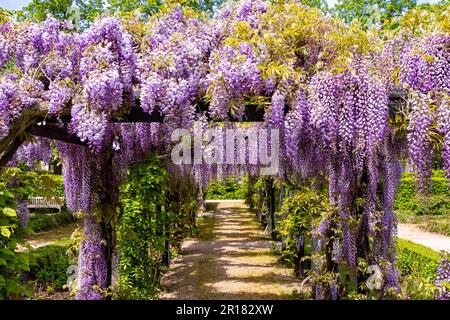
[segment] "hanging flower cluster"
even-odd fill
[[[435,284],[438,290],[436,297],[437,300],[450,300],[450,290],[448,287],[450,284],[450,261],[449,261],[447,256],[445,256],[440,262],[438,267],[437,274],[435,281]]]
[[[48,166],[52,158],[53,154],[52,140],[45,138],[34,138],[34,141],[25,142],[17,151],[13,159],[7,165],[14,165],[18,163],[23,163],[27,164],[30,169],[33,169],[36,161],[41,161]]]
[[[211,84],[210,90],[211,94],[211,98],[210,111],[212,116],[221,119],[227,118],[230,111],[238,118],[242,118],[243,113],[245,106],[244,97],[257,95],[261,92],[262,86],[262,79],[261,72],[258,67],[258,63],[255,58],[251,45],[247,43],[241,43],[237,49],[231,46],[225,46],[214,52],[210,63],[211,71],[208,77]]]
[[[79,298],[102,298],[103,294],[93,287],[106,288],[106,254],[100,240],[103,236],[93,209],[105,198],[103,187],[93,177],[100,176],[107,181],[116,199],[118,184],[124,179],[128,165],[143,158],[149,151],[167,155],[173,142],[169,141],[173,129],[184,128],[193,133],[195,120],[201,121],[201,132],[209,128],[207,117],[221,122],[210,125],[217,129],[217,139],[226,140],[226,130],[240,128],[228,121],[229,116],[242,120],[248,102],[265,109],[264,123],[252,126],[280,131],[280,177],[323,178],[328,182],[330,200],[338,209],[340,234],[333,236],[332,254],[334,263],[345,263],[351,272],[356,272],[358,257],[383,266],[386,287],[397,287],[397,274],[395,270],[393,238],[396,232],[396,220],[392,207],[401,174],[400,160],[404,149],[389,121],[389,92],[393,89],[407,89],[407,149],[411,165],[417,173],[422,191],[426,190],[431,172],[432,130],[442,137],[442,160],[450,177],[450,137],[449,112],[450,38],[445,35],[435,35],[406,41],[392,40],[381,50],[381,39],[324,16],[318,11],[291,1],[275,2],[246,0],[227,5],[212,19],[202,19],[180,8],[152,17],[135,39],[117,18],[103,17],[82,33],[68,33],[57,20],[50,18],[42,24],[26,23],[18,25],[7,23],[0,26],[0,141],[7,137],[14,120],[36,104],[47,106],[48,111],[38,115],[57,119],[70,114],[69,131],[89,147],[57,143],[57,149],[62,160],[67,205],[74,212],[82,210],[85,215],[85,238],[80,255],[81,276]],[[228,149],[213,151],[204,140],[201,146],[207,157],[219,157],[219,164],[204,163],[170,167],[168,171],[195,178],[198,185],[205,186],[211,178],[230,175],[257,174],[260,167],[258,143],[247,138],[242,151],[236,142],[226,146],[234,151],[234,163],[226,163]],[[112,124],[112,118],[119,119],[133,107],[137,96],[144,111],[150,114],[157,112],[164,116],[163,124]],[[35,144],[26,144],[23,159],[44,158],[41,147]],[[332,223],[324,218],[318,232],[324,238],[329,236]],[[109,157],[114,174],[105,176],[104,157]],[[209,101],[209,110],[199,115],[195,113]],[[334,285],[328,289],[337,299],[337,289]],[[394,76],[399,68],[399,80]],[[241,155],[246,161],[239,163]]]
[[[180,9],[176,8],[171,13],[150,21],[148,25],[149,29],[148,33],[144,35],[145,39],[139,60],[140,96],[141,105],[144,111],[151,113],[155,110],[166,116],[166,123],[173,128],[188,128],[193,126],[196,101],[200,100],[205,91],[205,75],[207,71],[207,63],[211,51],[218,40],[206,23],[183,13]]]
[[[448,165],[449,161],[448,154],[448,113],[449,107],[448,100],[450,96],[450,37],[446,35],[435,35],[427,37],[418,38],[405,45],[399,60],[400,70],[400,79],[402,84],[409,92],[409,101],[410,105],[408,134],[410,161],[418,175],[420,185],[420,189],[423,193],[427,191],[431,175],[431,155],[432,149],[430,133],[433,126],[437,120],[438,134],[442,135],[444,143],[442,157],[445,168],[448,174]]]
[[[97,151],[101,150],[109,130],[108,122],[111,117],[118,112],[124,103],[131,107],[133,100],[133,78],[135,71],[135,55],[133,49],[133,42],[130,36],[116,19],[108,17],[100,20],[78,38],[77,41],[81,49],[81,55],[79,65],[79,70],[80,92],[74,96],[74,105],[71,111],[72,118],[71,127],[72,132],[79,136],[82,141],[87,141],[92,148]]]

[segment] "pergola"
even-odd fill
[[[5,166],[12,158],[17,150],[26,140],[26,134],[38,137],[42,137],[83,146],[87,146],[86,142],[80,140],[77,136],[68,132],[67,124],[71,122],[70,112],[70,108],[66,108],[58,117],[47,117],[48,103],[43,103],[24,110],[20,117],[16,118],[11,127],[9,135],[0,142],[0,167]],[[151,114],[144,112],[140,105],[140,99],[136,98],[135,103],[127,114],[112,119],[111,122],[116,123],[163,123],[164,117],[156,108]],[[242,119],[238,119],[229,113],[227,120],[231,122],[264,122],[264,114],[265,110],[255,104],[246,104]],[[389,109],[391,117],[395,115],[405,98],[405,93],[398,91],[391,91],[389,98]],[[208,109],[208,105],[200,100],[196,105],[196,113],[205,113],[208,121],[215,121],[209,116]],[[284,115],[288,113],[289,107],[285,106]]]

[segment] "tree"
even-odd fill
[[[300,2],[308,6],[313,7],[319,8],[321,10],[325,13],[328,13],[330,8],[329,9],[328,2],[325,0],[301,0]]]
[[[23,12],[25,13],[25,17],[28,18],[39,21],[44,21],[49,13],[59,20],[63,21],[69,19],[70,10],[75,0],[33,0],[29,5],[23,8]]]
[[[417,6],[417,0],[390,0],[386,1],[376,0],[339,0],[334,9],[332,9],[332,14],[348,23],[354,20],[358,20],[367,26],[373,25],[378,23],[382,24],[387,21],[391,21],[395,17],[401,16],[404,12]]]
[[[125,13],[127,12],[138,11],[145,15],[151,15],[159,11],[163,7],[165,6],[165,1],[155,0],[127,0],[123,1],[119,0],[107,0],[109,11],[113,13],[118,12]]]
[[[90,22],[94,21],[95,18],[100,15],[105,11],[104,0],[75,0],[76,4],[76,7],[79,8],[80,17],[81,21],[85,21]]]
[[[221,0],[175,0],[173,1],[151,0],[58,0],[33,0],[29,5],[23,8],[23,11],[16,11],[15,13],[19,20],[23,20],[28,19],[38,21],[44,21],[49,14],[61,21],[71,21],[79,29],[83,29],[89,26],[97,17],[106,12],[113,13],[139,13],[146,17],[150,16],[158,12],[164,7],[176,5],[188,6],[200,11],[211,13],[225,1]],[[308,2],[318,2],[314,0]]]

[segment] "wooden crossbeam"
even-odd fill
[[[135,99],[135,104],[128,113],[112,119],[112,123],[162,123],[164,120],[164,116],[157,108],[150,114],[146,112],[141,108],[139,99]],[[242,119],[239,119],[229,113],[227,118],[231,122],[264,122],[265,109],[254,104],[246,105]],[[395,114],[395,112],[404,99],[405,95],[403,92],[398,91],[394,91],[390,94],[389,105],[390,112]],[[196,113],[206,112],[207,120],[211,122],[217,119],[212,118],[207,111],[209,110],[208,105],[204,103],[198,103],[196,106]],[[70,123],[72,117],[65,115],[59,118],[59,121],[65,123]],[[284,110],[286,115],[290,110],[287,105]],[[47,121],[56,121],[56,119],[49,118]]]
[[[19,147],[22,145],[25,140],[25,139],[24,135],[20,135],[14,138],[14,139],[7,148],[0,159],[0,168],[6,166],[10,160],[12,160]]]
[[[23,133],[27,132],[32,135],[84,146],[87,146],[86,142],[82,141],[76,136],[69,133],[66,125],[71,122],[70,109],[65,110],[58,118],[47,116],[46,103],[41,106],[37,106],[27,110],[21,118],[15,120],[15,124],[11,131],[15,133],[2,140],[0,143],[1,156],[0,161],[0,167],[5,166],[12,158],[14,154],[20,146],[25,140]],[[150,114],[146,112],[141,108],[139,99],[135,99],[135,104],[128,113],[112,119],[112,123],[163,123],[164,117],[157,108]],[[229,122],[264,122],[265,109],[253,104],[246,105],[242,119],[238,119],[229,112],[228,117]],[[405,99],[405,93],[400,91],[394,91],[390,93],[389,102],[389,110],[391,116],[395,114],[403,103]],[[209,106],[202,101],[196,105],[196,113],[205,112],[208,121],[216,121],[208,113]],[[36,124],[45,120],[46,124],[39,126]],[[290,111],[287,105],[285,108],[285,115]]]
[[[157,110],[155,110],[150,114],[143,111],[140,105],[140,100],[136,98],[135,104],[132,108],[129,113],[119,118],[112,119],[112,122],[116,123],[151,122],[162,123],[164,120],[164,116]],[[242,119],[238,119],[230,113],[228,115],[228,120],[231,122],[264,122],[265,109],[254,104],[246,105]],[[405,93],[400,91],[392,91],[389,97],[389,109],[391,114],[395,114],[399,105],[401,105],[405,98]],[[196,107],[196,113],[206,112],[205,114],[208,121],[214,121],[207,111],[209,110],[208,105],[204,103],[199,103]],[[289,108],[287,105],[284,111],[285,115],[289,112]]]
[[[69,133],[66,127],[59,127],[53,124],[47,124],[45,125],[34,125],[27,129],[27,132],[35,136],[47,138],[59,141],[80,145],[85,146],[88,144],[86,142],[82,142],[78,137],[74,135]]]

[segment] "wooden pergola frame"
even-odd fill
[[[71,121],[70,114],[70,106],[66,108],[56,117],[48,117],[48,103],[42,103],[26,108],[22,114],[12,122],[8,135],[0,141],[0,167],[4,167],[13,157],[16,152],[29,135],[48,138],[55,140],[84,146],[88,146],[86,142],[80,140],[77,136],[70,133],[68,129],[68,125]],[[102,207],[107,211],[114,203],[114,196],[109,184],[110,178],[114,175],[112,166],[113,158],[112,152],[105,152],[104,156],[100,157],[99,161],[101,182],[100,189]],[[157,110],[150,114],[146,113],[140,106],[140,101],[136,99],[135,104],[127,114],[112,119],[112,123],[162,123],[164,118]],[[100,221],[99,223],[102,229],[102,236],[106,242],[105,246],[107,269],[107,287],[112,283],[112,259],[114,247],[114,231],[110,224]],[[237,119],[231,114],[228,115],[228,120],[234,122],[263,122],[265,109],[254,105],[246,105],[243,117],[242,119]],[[390,94],[389,110],[390,116],[395,115],[401,105],[405,95],[396,91]],[[269,194],[269,214],[271,219],[272,229],[274,225],[273,215],[275,210],[274,201],[273,183],[268,184]],[[208,108],[207,104],[197,104],[197,113],[208,111]],[[285,114],[290,110],[286,105],[285,110]],[[207,121],[212,121],[216,120],[209,117]]]
[[[14,120],[10,130],[10,134],[0,141],[0,167],[4,167],[12,158],[18,149],[26,140],[27,135],[42,137],[83,146],[87,146],[86,142],[81,140],[75,135],[69,133],[67,126],[71,121],[70,112],[70,108],[66,108],[58,117],[47,117],[48,103],[42,103],[25,109],[22,115]],[[139,99],[135,99],[135,104],[127,114],[112,119],[112,123],[163,123],[164,117],[158,110],[154,110],[150,115],[141,108]],[[264,122],[264,116],[265,110],[254,104],[247,104],[242,119],[238,119],[229,113],[228,117],[229,122]],[[389,102],[389,110],[391,115],[395,114],[399,107],[405,96],[404,92],[394,91],[390,93]],[[208,105],[202,102],[197,104],[196,109],[196,113],[200,113],[204,112],[207,117],[208,121],[214,121],[208,114]],[[289,110],[287,105],[285,109],[285,115]]]

